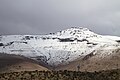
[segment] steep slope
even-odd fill
[[[42,64],[28,58],[21,56],[10,54],[3,54],[5,53],[2,54],[1,52],[0,57],[0,72],[12,72],[27,71],[42,70],[49,70],[45,67],[41,66]]]
[[[99,35],[93,32],[86,28],[78,28],[74,27],[72,28],[60,31],[56,33],[51,33],[48,35],[4,35],[0,36],[0,52],[5,53],[12,54],[16,54],[23,55],[32,59],[34,59],[38,61],[43,61],[43,62],[48,64],[52,66],[56,66],[60,64],[67,64],[77,59],[81,59],[90,54],[91,53],[93,53],[93,55],[99,55],[95,53],[97,52],[95,51],[100,51],[101,49],[101,55],[98,56],[101,57],[106,57],[113,54],[113,53],[111,52],[120,47],[119,41],[120,39],[120,37],[109,36],[105,36]]]
[[[106,53],[102,51],[98,51],[94,52],[97,54],[95,55],[92,54],[92,53],[88,55],[87,54],[84,58],[80,58],[73,61],[68,64],[64,65],[59,65],[53,69],[58,70],[67,70],[78,71],[78,65],[80,67],[79,70],[82,71],[92,71],[92,72],[96,71],[107,70],[116,69],[120,69],[120,48],[117,49],[113,49],[112,51],[112,55],[108,55],[107,57],[100,57],[100,55],[106,54]]]

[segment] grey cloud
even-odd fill
[[[55,32],[64,29],[69,28],[75,26],[81,26],[86,27],[92,30],[97,33],[102,34],[107,34],[120,36],[120,21],[120,1],[118,0],[1,0],[0,3],[0,34],[43,34],[51,32]]]

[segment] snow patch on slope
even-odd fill
[[[81,58],[89,54],[94,51],[100,51],[102,48],[103,53],[109,55],[110,49],[116,49],[120,46],[118,42],[117,43],[115,38],[119,39],[119,37],[109,36],[105,36],[99,35],[95,33],[90,31],[89,29],[85,28],[79,28],[73,27],[75,28],[72,28],[60,31],[56,33],[52,33],[48,35],[6,35],[0,36],[0,43],[2,43],[0,47],[0,51],[1,53],[16,54],[23,55],[30,58],[35,59],[39,61],[40,60],[41,62],[41,60],[50,65],[57,65],[63,63],[68,63],[78,58]],[[106,55],[100,55],[103,57],[108,56]],[[108,52],[105,51],[107,50]]]

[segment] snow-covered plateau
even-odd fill
[[[0,38],[0,53],[15,54],[22,55],[39,61],[39,60],[44,62],[50,65],[57,65],[62,63],[66,63],[66,64],[79,58],[82,58],[91,53],[93,53],[93,55],[95,55],[99,54],[99,57],[106,57],[110,55],[114,55],[113,52],[115,50],[119,48],[120,48],[120,37],[113,36],[99,35],[93,32],[86,28],[78,27],[80,28],[74,27],[72,28],[60,31],[56,33],[51,33],[47,35],[1,35]]]

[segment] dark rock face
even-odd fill
[[[73,39],[68,38],[60,39],[59,37],[59,41],[62,42],[73,42],[75,40]]]
[[[2,43],[0,43],[0,46],[4,46],[4,44]]]

